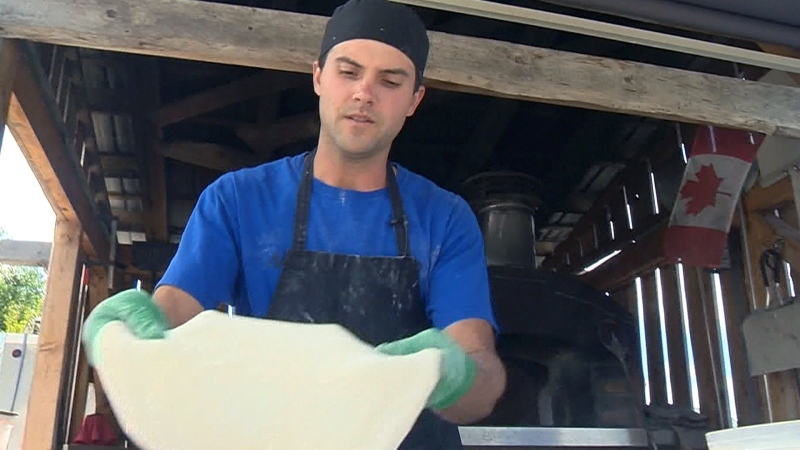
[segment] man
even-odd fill
[[[108,319],[123,320],[142,338],[160,338],[168,327],[177,327],[204,310],[217,308],[221,303],[233,303],[238,314],[297,322],[338,323],[387,354],[409,354],[432,346],[443,350],[442,376],[425,409],[401,449],[462,449],[456,424],[472,423],[488,415],[505,387],[505,371],[494,349],[495,322],[491,306],[483,242],[477,221],[465,201],[402,167],[387,163],[391,144],[426,92],[421,84],[429,46],[425,27],[411,8],[381,0],[352,0],[336,9],[325,30],[320,56],[313,64],[313,88],[318,95],[321,126],[317,148],[307,153],[223,175],[203,192],[185,230],[178,251],[151,298],[145,292],[125,291],[103,302],[94,312]],[[87,329],[85,342],[90,345],[96,324]]]

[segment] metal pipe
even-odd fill
[[[575,33],[694,55],[794,73],[800,73],[800,59],[777,55],[663,33],[618,25],[561,14],[553,13],[481,0],[390,0],[395,2],[443,10],[486,18]]]

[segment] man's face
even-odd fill
[[[412,115],[424,95],[424,88],[415,91],[415,75],[414,66],[410,59],[396,48],[377,41],[360,39],[346,41],[333,47],[329,52],[323,69],[315,62],[313,68],[314,90],[320,98],[321,138],[347,157],[355,159],[367,159],[388,151],[391,144],[401,129],[407,117]]]

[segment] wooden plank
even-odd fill
[[[695,368],[698,380],[698,391],[700,398],[701,413],[707,416],[711,422],[712,429],[717,429],[725,426],[724,385],[721,374],[720,351],[717,329],[714,319],[713,299],[708,290],[708,276],[697,269],[684,267],[682,271],[687,298],[687,313],[695,358]]]
[[[61,421],[66,377],[65,373],[71,369],[68,358],[69,351],[70,331],[74,326],[74,313],[80,278],[80,266],[81,228],[77,221],[57,220],[53,244],[53,256],[49,267],[45,298],[43,304],[41,332],[39,336],[38,353],[33,375],[29,399],[24,437],[23,450],[51,450],[60,444],[58,433]]]
[[[77,434],[81,428],[84,416],[92,411],[87,411],[86,407],[87,393],[90,380],[90,370],[83,346],[81,346],[77,364],[78,366],[71,415],[69,437],[70,442]],[[109,296],[108,279],[107,273],[102,267],[96,267],[89,271],[88,299],[85,308],[83,321],[98,304]],[[97,400],[102,394],[100,384],[95,382],[95,402],[97,411]],[[115,420],[112,413],[107,419]]]
[[[663,245],[666,226],[662,224],[651,233],[637,239],[635,243],[626,245],[619,254],[596,269],[581,276],[582,280],[603,291],[613,290],[621,285],[629,282],[634,278],[652,270],[664,263]]]
[[[800,418],[800,389],[796,382],[795,374],[790,370],[778,373],[772,373],[760,378],[760,390],[762,394],[762,407],[769,421],[782,421]],[[747,234],[745,238],[754,280],[750,281],[749,276],[745,277],[751,300],[750,309],[755,310],[766,306],[766,289],[763,285],[759,268],[759,258],[765,249],[772,248],[779,236],[761,216],[759,211],[745,211],[745,222]],[[794,267],[800,267],[800,258],[794,259],[798,253],[784,251],[784,257]]]
[[[687,365],[685,344],[680,309],[680,301],[676,274],[674,266],[663,266],[659,271],[662,290],[664,311],[664,322],[666,327],[667,343],[669,362],[670,378],[672,385],[674,404],[685,407],[692,407],[691,399],[688,367]]]
[[[667,405],[668,403],[665,369],[663,358],[662,345],[655,279],[654,273],[651,271],[641,277],[642,296],[645,326],[646,345],[648,357],[650,385],[651,391],[651,405]]]
[[[165,157],[191,164],[197,165],[221,172],[226,172],[258,164],[259,160],[253,156],[222,145],[211,143],[189,142],[174,142],[161,146],[161,152]]]
[[[748,192],[743,195],[743,202],[745,211],[770,211],[793,201],[792,185],[789,177],[784,177],[779,181],[765,188],[756,183]]]
[[[50,242],[23,241],[13,240],[0,240],[0,263],[5,264],[28,266],[36,266],[45,267],[49,264],[51,251],[52,246]]]
[[[765,223],[754,221],[752,217],[758,215],[757,210],[745,211],[741,220],[743,224],[743,242],[747,251],[747,256],[743,261],[745,268],[745,285],[749,298],[749,308],[751,312],[766,305],[766,292],[762,282],[759,266],[759,260],[761,253],[765,249],[764,242],[768,242],[769,230]],[[776,374],[768,374],[758,378],[761,408],[768,422],[773,422],[776,417],[776,407],[773,403],[777,387],[782,384]],[[779,401],[782,405],[784,402]]]
[[[479,94],[564,105],[672,120],[756,131],[771,135],[800,137],[800,88],[774,85],[644,64],[532,47],[500,41],[430,32],[431,50],[425,81],[431,87]],[[311,62],[317,57],[326,17],[191,0],[42,0],[35,2],[0,0],[0,36],[124,52],[307,73]]]
[[[266,126],[255,124],[241,124],[236,127],[236,135],[248,144],[262,158],[271,156],[271,149],[277,148],[317,136],[320,128],[319,115],[318,111],[314,111],[292,115],[279,119]]]
[[[725,315],[734,391],[736,401],[738,421],[739,426],[752,425],[762,423],[767,414],[762,414],[759,402],[755,401],[758,390],[748,372],[746,351],[741,325],[749,310],[742,287],[744,287],[744,281],[741,275],[741,266],[731,270],[720,272],[720,282],[722,289],[722,301],[725,311]]]
[[[149,118],[157,125],[161,127],[247,100],[251,98],[273,94],[292,87],[296,87],[304,85],[311,86],[310,77],[302,77],[294,74],[262,72],[201,92],[194,94],[159,107],[149,114]]]
[[[166,242],[168,238],[168,201],[166,187],[166,174],[164,157],[160,149],[163,134],[161,129],[150,121],[144,115],[137,112],[133,119],[135,128],[139,137],[136,152],[142,167],[141,173],[145,174],[143,182],[146,187],[144,194],[148,200],[144,202],[146,222],[146,236],[149,241]],[[129,73],[138,72],[139,76],[139,82],[133,91],[140,99],[146,109],[154,108],[161,103],[161,97],[159,77],[159,67],[155,58],[136,58],[131,64]]]
[[[20,51],[21,55],[14,84],[14,90],[9,108],[8,127],[30,165],[57,217],[64,220],[80,222],[85,233],[85,249],[88,254],[97,258],[105,258],[109,253],[109,239],[108,232],[97,217],[96,206],[75,154],[66,145],[62,125],[54,121],[45,92],[41,87],[41,74],[24,53]]]
[[[766,43],[758,43],[759,47],[767,53],[782,56],[793,58],[800,58],[800,52],[796,49],[791,48],[779,45],[772,44]],[[794,79],[800,85],[800,74],[791,72],[787,74]]]
[[[631,194],[627,188],[638,175],[647,167],[644,161],[636,161],[617,173],[601,195],[595,201],[592,207],[588,212],[581,216],[567,239],[557,247],[554,253],[554,257],[546,259],[543,264],[543,268],[554,269],[566,269],[558,262],[563,261],[562,254],[572,252],[576,244],[575,237],[583,233],[597,223],[605,223],[609,210],[615,227],[615,237],[613,241],[618,248],[635,237],[635,233],[632,233],[625,204],[627,193],[629,204]],[[581,270],[580,263],[585,261],[570,258],[569,270]],[[634,230],[638,231],[646,229],[638,221],[633,221]],[[608,246],[613,249],[613,245]]]

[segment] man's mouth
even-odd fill
[[[358,123],[374,123],[374,122],[369,116],[358,114],[351,114],[353,115],[349,115],[345,116],[347,119]]]

